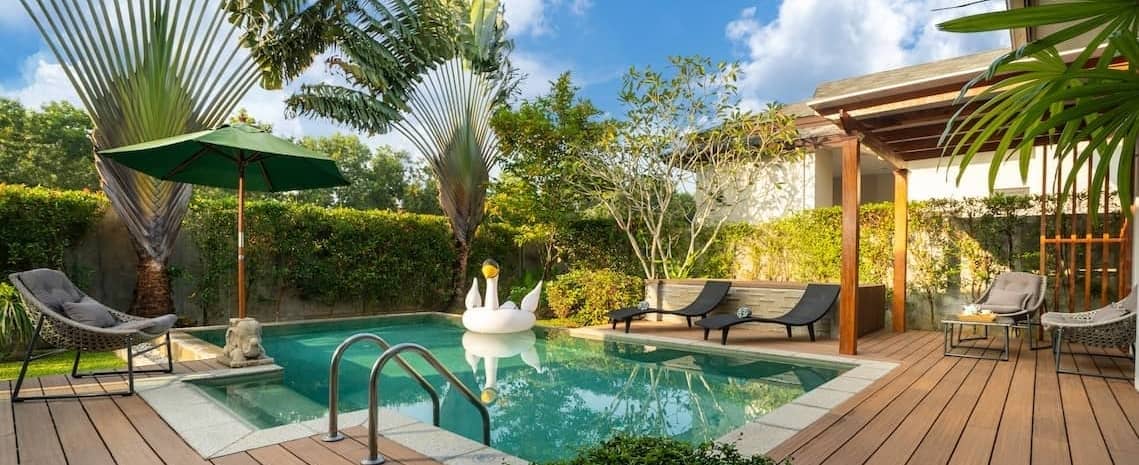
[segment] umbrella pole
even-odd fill
[[[244,207],[245,195],[244,176],[245,168],[244,164],[239,164],[237,220],[238,239],[237,262],[237,282],[238,318],[245,319],[246,315],[245,276],[244,231]]]

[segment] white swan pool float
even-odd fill
[[[508,300],[499,306],[497,285],[500,269],[495,261],[487,259],[482,266],[482,272],[486,280],[486,295],[485,302],[478,290],[478,280],[475,278],[465,300],[466,310],[462,315],[462,323],[467,330],[479,333],[492,334],[504,334],[526,331],[532,328],[536,322],[535,311],[539,303],[542,281],[524,297],[519,306]]]

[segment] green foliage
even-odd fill
[[[364,211],[271,201],[253,201],[246,204],[246,248],[248,281],[251,292],[268,289],[296,291],[302,298],[325,302],[359,302],[362,308],[387,308],[396,307],[437,308],[449,298],[450,266],[455,254],[445,220],[439,217],[376,210]],[[219,301],[217,290],[231,287],[236,269],[235,204],[232,199],[195,199],[185,225],[199,248],[202,270],[197,284],[199,303],[212,314],[217,313]],[[262,297],[277,300],[273,295]]]
[[[671,57],[666,71],[633,68],[625,75],[619,98],[626,110],[625,118],[612,135],[605,137],[602,149],[584,161],[589,181],[582,186],[626,234],[646,278],[683,278],[691,275],[718,238],[720,230],[742,202],[741,187],[762,185],[763,171],[755,166],[797,159],[804,152],[794,144],[799,137],[793,117],[782,112],[778,104],[754,113],[743,109],[737,84],[741,70],[737,63],[715,63],[704,57]],[[697,191],[702,201],[694,201]]]
[[[0,183],[35,185],[64,189],[83,189],[98,190],[100,186],[93,159],[92,145],[86,133],[93,128],[91,120],[85,112],[67,102],[50,102],[38,110],[26,108],[14,100],[0,98]]]
[[[406,190],[405,166],[411,158],[408,153],[395,150],[388,146],[379,146],[373,151],[355,135],[336,134],[331,136],[302,138],[298,144],[330,156],[350,184],[342,187],[300,191],[292,194],[298,201],[324,206],[364,209],[397,209]]]
[[[108,202],[101,195],[75,191],[60,191],[37,187],[31,188],[15,185],[0,185],[0,224],[4,225],[0,230],[0,272],[5,276],[9,273],[42,267],[64,269],[64,256],[83,235],[87,233],[104,213]]]
[[[1134,71],[1139,61],[1139,4],[1131,0],[1075,0],[1029,6],[959,18],[939,24],[939,28],[955,32],[1003,31],[1014,28],[1051,26],[1049,32],[995,60],[986,71],[969,82],[962,91],[962,103],[976,106],[975,110],[963,117],[951,119],[942,138],[960,169],[959,180],[972,159],[980,152],[994,151],[989,173],[991,187],[1004,161],[1015,158],[1019,162],[1020,174],[1025,178],[1034,153],[1033,146],[1046,139],[1053,146],[1058,165],[1071,163],[1064,184],[1065,194],[1074,193],[1079,175],[1086,166],[1093,174],[1089,192],[1104,192],[1111,182],[1116,184],[1124,211],[1129,211],[1133,193],[1132,175],[1111,179],[1110,173],[1132,173],[1137,146],[1139,99],[1133,98],[1139,91],[1139,79]],[[1078,55],[1065,58],[1055,48],[1070,40],[1082,42]],[[1089,211],[1098,212],[1099,197],[1093,195]],[[967,91],[978,85],[988,86],[966,99]],[[996,147],[991,147],[991,141],[999,141]]]
[[[25,344],[34,329],[32,323],[26,313],[17,291],[12,285],[5,281],[0,283],[0,360]]]
[[[624,274],[644,276],[634,251],[630,247],[626,234],[622,231],[609,219],[579,219],[565,225],[555,236],[557,247],[561,252],[561,260],[579,269],[611,269]]]
[[[578,97],[579,88],[574,86],[567,71],[553,81],[547,94],[522,102],[515,108],[501,108],[490,121],[497,135],[503,155],[502,174],[488,200],[488,214],[491,219],[519,225],[518,244],[537,244],[544,252],[542,275],[548,276],[552,266],[564,255],[565,249],[558,247],[557,234],[590,209],[589,201],[580,186],[586,181],[582,161],[586,155],[596,150],[601,139],[612,124],[601,119],[602,112],[589,101]]]
[[[582,269],[568,272],[551,281],[547,287],[549,307],[557,318],[567,318],[583,326],[605,323],[608,312],[618,308],[630,306],[644,299],[644,282],[642,278],[604,269],[598,270],[586,270]]]
[[[651,465],[674,464],[697,465],[775,465],[774,461],[761,455],[745,456],[738,451],[734,445],[714,442],[707,442],[696,445],[666,437],[646,437],[619,435],[598,445],[579,451],[578,455],[571,459],[551,462],[547,465]]]

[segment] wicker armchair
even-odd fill
[[[1092,311],[1077,313],[1048,312],[1041,317],[1041,322],[1044,327],[1053,330],[1053,351],[1055,356],[1057,373],[1064,373],[1088,375],[1112,378],[1131,379],[1131,377],[1122,377],[1099,375],[1064,369],[1061,365],[1061,354],[1077,355],[1074,352],[1061,352],[1061,341],[1093,347],[1118,349],[1124,353],[1120,355],[1106,354],[1082,353],[1082,355],[1134,359],[1136,335],[1136,289],[1132,289],[1131,293],[1122,300]]]
[[[84,324],[71,319],[64,313],[63,304],[67,302],[76,302],[89,297],[81,291],[60,271],[48,269],[37,269],[9,275],[9,279],[19,292],[29,319],[35,323],[35,328],[26,350],[25,357],[12,394],[12,401],[116,395],[130,395],[134,393],[134,374],[153,372],[171,373],[173,369],[170,344],[169,329],[177,319],[173,314],[151,319],[141,318],[112,310],[108,311],[115,320],[115,324],[108,327],[100,327]],[[71,376],[77,378],[84,376],[119,375],[126,374],[128,379],[128,387],[125,391],[94,394],[76,395],[20,396],[20,392],[30,361],[66,350],[75,350],[75,356]],[[125,349],[127,354],[127,370],[79,373],[78,367],[82,351],[105,351]],[[166,368],[135,370],[133,358],[164,346],[166,350]],[[59,350],[33,356],[34,349],[40,339]],[[138,352],[134,351],[134,345],[164,337],[165,341]]]

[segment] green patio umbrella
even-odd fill
[[[332,160],[326,156],[272,135],[268,131],[244,124],[235,124],[128,146],[100,151],[99,154],[123,165],[161,179],[192,184],[234,189],[238,190],[238,212],[237,221],[238,247],[237,291],[239,319],[246,317],[244,237],[244,199],[246,190],[275,192],[343,186],[348,184]]]

